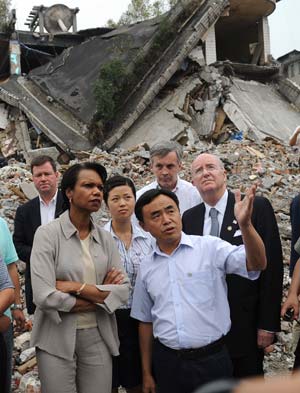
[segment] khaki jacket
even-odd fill
[[[31,344],[49,353],[69,360],[73,359],[75,345],[77,315],[70,312],[76,301],[74,296],[56,290],[56,280],[67,280],[83,282],[83,273],[82,248],[77,230],[70,220],[68,210],[57,219],[37,229],[34,239],[31,257],[31,276],[33,291],[33,299],[36,306],[33,329],[31,337]],[[130,285],[129,280],[121,263],[116,245],[111,235],[92,222],[90,252],[94,262],[96,272],[98,289],[110,292],[103,304],[98,304],[96,313],[98,328],[103,339],[112,355],[118,355],[119,342],[114,311],[128,300]],[[123,270],[125,277],[123,284],[119,285],[102,285],[107,272],[113,267]]]

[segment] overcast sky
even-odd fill
[[[17,9],[17,28],[21,30],[27,28],[23,25],[29,13],[34,5],[40,5],[49,6],[58,3],[62,3],[72,8],[78,7],[80,11],[77,16],[78,29],[82,29],[92,27],[104,26],[109,18],[113,19],[117,21],[121,14],[126,10],[130,0],[61,0],[57,1],[53,0],[12,0],[12,7]],[[299,21],[300,13],[300,0],[281,0],[277,5],[277,10],[269,17],[271,36],[271,51],[274,57],[276,58],[294,49],[300,50],[300,25]]]

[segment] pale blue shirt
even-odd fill
[[[137,275],[140,265],[141,260],[152,251],[153,238],[149,233],[142,230],[139,226],[132,222],[132,238],[131,243],[129,249],[126,249],[124,244],[114,232],[112,227],[111,220],[102,228],[107,231],[110,232],[116,242],[124,268],[130,280],[131,288],[129,297],[128,302],[124,305],[120,306],[120,308],[131,308],[133,295],[133,289],[135,285]]]
[[[170,256],[164,253],[156,246],[153,252],[142,261],[136,283],[134,292],[131,316],[143,322],[153,323],[153,335],[165,345],[173,349],[196,348],[204,346],[227,334],[231,325],[229,307],[227,297],[226,274],[237,274],[253,280],[259,278],[259,272],[248,272],[246,266],[245,246],[235,246],[219,238],[210,236],[195,236],[182,233],[181,242]]]
[[[13,284],[12,283],[6,266],[4,262],[0,256],[0,291],[10,288],[14,288]]]
[[[18,256],[15,249],[10,231],[6,222],[3,218],[0,217],[0,256],[3,260],[6,265],[9,265],[18,261]],[[9,307],[5,312],[5,316],[6,315],[11,318],[11,312]]]

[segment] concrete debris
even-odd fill
[[[39,380],[38,379],[38,374],[37,369],[36,371],[32,371],[22,376],[19,386],[19,392],[22,393],[29,393],[27,392],[34,393],[41,393],[41,385]]]
[[[222,143],[232,137],[240,139],[247,137],[257,141],[269,136],[285,142],[300,121],[300,88],[294,82],[279,76],[280,65],[269,60],[267,16],[275,7],[274,1],[260,9],[260,19],[247,3],[239,0],[202,0],[196,3],[192,0],[178,3],[165,15],[146,21],[105,31],[95,31],[73,39],[78,42],[39,67],[30,67],[26,76],[14,75],[0,83],[0,146],[2,157],[9,158],[21,153],[27,162],[33,155],[43,153],[39,149],[55,146],[59,163],[67,163],[78,150],[91,151],[95,145],[106,151],[118,147],[127,148],[146,142],[150,145],[164,139],[186,141],[190,146],[202,139]],[[116,106],[116,113],[110,115],[99,110],[99,103],[92,92],[99,81],[99,71],[104,66],[111,70],[113,61],[120,62],[126,71],[126,80],[130,81],[124,92],[120,86],[111,98],[110,108]],[[240,19],[257,29],[257,37],[251,36],[251,43],[241,27]],[[166,24],[177,26],[169,38],[164,40]],[[233,36],[244,37],[239,44],[233,46],[228,44]],[[211,59],[215,59],[212,65],[208,65]],[[115,97],[124,97],[121,102]]]
[[[245,80],[235,77],[235,71],[228,77],[228,67],[232,64],[228,62],[220,63],[215,66],[204,66],[197,71],[186,77],[179,77],[166,86],[129,130],[116,144],[121,147],[128,148],[134,144],[146,142],[150,144],[165,139],[177,140],[181,133],[191,129],[191,140],[187,140],[189,144],[202,140],[212,140],[218,143],[224,143],[229,137],[243,138],[247,137],[253,140],[258,141],[268,137],[276,138],[280,141],[287,141],[291,133],[300,122],[300,113],[295,106],[300,96],[300,88],[295,99],[295,86],[292,94],[282,96],[283,84],[289,81],[282,82],[278,85],[273,82],[269,84],[251,80]],[[259,67],[257,72],[262,71]]]

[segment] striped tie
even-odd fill
[[[218,216],[218,212],[217,209],[213,208],[211,208],[209,214],[211,218],[211,226],[210,235],[218,237],[219,235],[219,224],[217,216]]]

